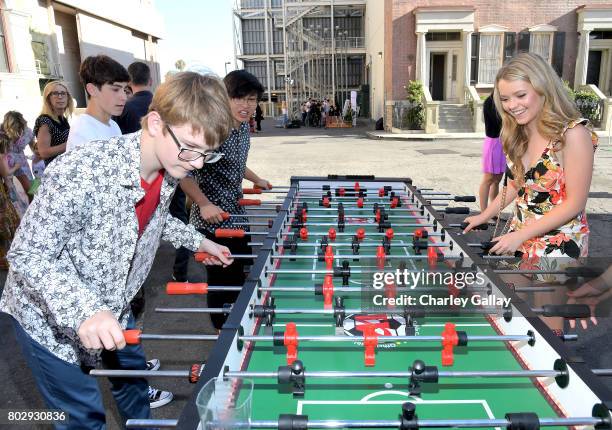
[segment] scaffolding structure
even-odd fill
[[[268,112],[285,102],[289,118],[299,118],[302,103],[311,98],[318,100],[331,99],[341,108],[352,90],[358,90],[364,82],[365,70],[365,0],[356,1],[330,0],[309,1],[297,0],[236,0],[234,8],[233,21],[234,49],[237,69],[241,66],[259,78],[266,89],[265,99],[268,103]]]

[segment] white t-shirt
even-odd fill
[[[98,120],[89,114],[83,113],[77,117],[71,122],[69,135],[68,137],[66,150],[67,152],[84,145],[93,140],[106,140],[109,138],[122,135],[122,132],[116,122],[110,119],[108,125]]]

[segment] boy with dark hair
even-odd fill
[[[168,215],[168,206],[178,183],[189,172],[221,157],[215,150],[228,134],[232,118],[225,89],[218,79],[193,73],[180,73],[160,86],[152,101],[150,113],[144,118],[142,132],[94,142],[60,157],[47,167],[37,195],[20,224],[8,255],[10,267],[0,304],[0,310],[12,315],[17,339],[48,408],[64,411],[69,415],[69,429],[105,429],[105,413],[97,380],[86,372],[101,359],[108,368],[145,370],[146,365],[142,346],[126,346],[122,330],[134,326],[129,307],[130,300],[143,284],[152,266],[160,239],[171,241],[175,247],[184,246],[193,251],[200,250],[214,255],[204,263],[230,265],[232,260],[228,249],[207,239],[193,228]],[[140,378],[111,378],[112,390],[120,412],[126,418],[149,418],[150,410],[146,379]]]
[[[141,118],[146,115],[153,96],[151,91],[152,81],[150,68],[146,63],[140,62],[134,62],[127,68],[130,78],[130,86],[133,92],[133,96],[126,103],[122,114],[118,117],[116,117],[116,121],[123,134],[129,134],[137,131],[141,129],[140,122]]]
[[[77,147],[82,146],[92,140],[109,138],[123,134],[116,122],[111,119],[112,116],[120,115],[127,100],[126,88],[130,79],[128,73],[124,67],[116,61],[105,55],[87,57],[81,64],[79,75],[87,95],[88,103],[85,113],[79,116],[72,122],[68,139],[66,151],[70,151]]]
[[[181,181],[181,187],[194,203],[191,207],[190,222],[209,238],[214,237],[214,230],[220,228],[241,229],[240,222],[246,222],[246,218],[234,217],[224,221],[222,217],[223,212],[234,214],[245,214],[245,209],[237,203],[243,197],[242,190],[243,177],[252,182],[257,186],[266,189],[272,189],[271,183],[261,178],[246,166],[250,144],[249,121],[256,108],[258,98],[263,94],[263,87],[254,75],[244,70],[234,70],[223,79],[230,98],[230,106],[233,118],[233,128],[229,136],[220,146],[219,151],[225,154],[224,158],[217,163],[205,166],[195,171],[193,177],[187,177]],[[227,268],[211,267],[207,268],[207,282],[211,285],[243,285],[245,279],[244,266],[251,264],[250,260],[240,259]],[[248,235],[241,239],[215,239],[230,249],[232,253],[251,254],[251,248],[247,245],[250,240]],[[210,292],[207,297],[209,307],[219,307],[235,301],[238,293]],[[221,314],[211,314],[211,319],[215,328],[220,329],[227,318]],[[182,273],[176,273],[176,263],[174,278],[180,281],[186,279],[187,269],[186,264]]]

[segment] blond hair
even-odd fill
[[[11,146],[11,140],[6,133],[2,132],[0,132],[0,154],[5,154],[10,151],[9,150]]]
[[[27,125],[26,121],[21,113],[16,111],[8,111],[5,115],[1,127],[2,131],[6,134],[11,141],[14,141],[20,137],[24,131]]]
[[[66,83],[62,81],[56,80],[57,81],[52,81],[46,84],[43,90],[43,105],[41,111],[41,115],[45,115],[49,116],[55,120],[59,122],[59,119],[55,113],[51,104],[50,99],[50,94],[54,89],[56,85],[60,85],[66,90],[67,94],[67,105],[63,115],[66,117],[70,117],[74,110],[74,102],[71,94]]]
[[[193,72],[181,72],[170,77],[163,83],[156,90],[149,108],[149,112],[156,111],[167,125],[179,125],[190,124],[194,133],[202,132],[208,146],[215,148],[221,144],[229,135],[233,123],[228,94],[221,80],[211,75],[203,75]],[[146,115],[141,122],[142,128],[147,131]]]
[[[561,80],[551,66],[539,55],[532,53],[521,53],[511,59],[498,71],[495,81],[494,100],[496,107],[502,118],[502,127],[500,136],[502,140],[504,152],[512,163],[512,174],[519,184],[523,183],[525,172],[522,159],[527,150],[529,139],[527,133],[526,125],[519,125],[512,115],[508,114],[503,108],[499,92],[499,80],[514,81],[520,80],[530,84],[539,95],[545,97],[542,109],[535,119],[538,133],[544,138],[560,143],[557,148],[561,149],[565,143],[563,133],[569,122],[579,118],[580,114],[574,102],[570,97]]]

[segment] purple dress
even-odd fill
[[[34,179],[26,156],[24,152],[25,147],[31,142],[34,137],[32,130],[28,127],[26,127],[19,138],[13,141],[6,156],[9,169],[17,164],[21,166],[19,170],[15,171],[14,175],[17,176],[24,175],[31,181]]]
[[[496,110],[492,97],[490,95],[485,101],[483,107],[483,111],[485,126],[485,132],[486,136],[483,145],[482,167],[483,173],[496,174],[501,174],[505,171],[506,165],[506,159],[503,150],[500,138],[501,124],[501,119]]]

